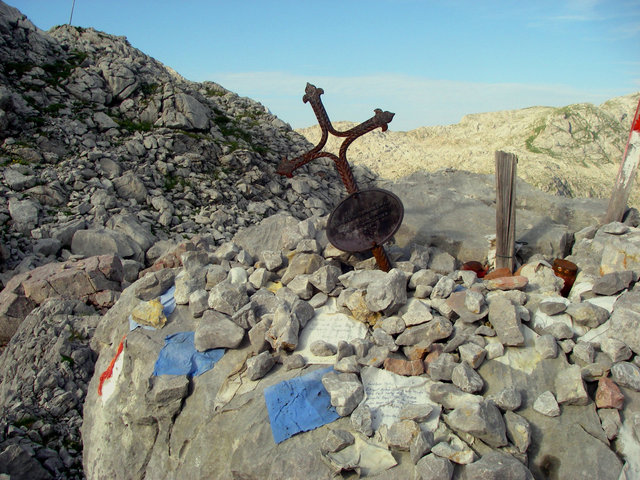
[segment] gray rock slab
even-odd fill
[[[240,246],[255,258],[260,258],[260,252],[265,251],[270,251],[281,252],[283,240],[282,241],[283,232],[290,228],[296,228],[299,221],[292,216],[284,214],[277,214],[264,219],[261,223],[241,230],[234,236],[233,241]]]
[[[420,480],[451,480],[454,470],[454,466],[448,459],[440,457],[434,454],[428,454],[419,460],[416,465],[416,474]]]
[[[229,317],[219,312],[207,309],[204,313],[195,331],[194,341],[196,350],[201,351],[217,348],[236,348],[243,341],[245,330],[232,321]]]
[[[556,397],[558,404],[562,404],[585,405],[589,403],[589,397],[586,391],[581,372],[581,368],[577,365],[570,365],[565,368],[557,372],[555,380],[555,387]]]
[[[432,343],[438,340],[444,339],[449,337],[453,331],[453,326],[450,321],[441,316],[437,316],[431,321],[424,324],[405,329],[396,339],[396,344],[401,346],[412,345],[422,342]]]
[[[513,456],[494,451],[484,455],[477,461],[465,467],[460,479],[469,480],[481,479],[492,480],[533,480],[534,476],[530,470]],[[576,479],[581,477],[571,477]],[[565,479],[570,477],[561,477]]]
[[[407,278],[404,272],[398,269],[391,269],[382,280],[376,281],[368,285],[365,300],[366,305],[371,311],[376,312],[384,311],[387,316],[395,313],[407,302],[407,295],[406,290]]]
[[[611,369],[611,377],[614,382],[618,384],[632,389],[640,393],[640,368],[634,364],[629,362],[618,362]]]
[[[481,376],[470,366],[465,362],[461,362],[453,368],[451,377],[452,383],[466,393],[475,393],[479,392],[483,389],[484,383]]]
[[[265,351],[255,356],[247,359],[247,377],[251,380],[255,381],[263,377],[272,369],[276,362],[276,360],[270,352]]]
[[[473,402],[468,405],[459,407],[455,409],[450,413],[444,416],[445,421],[452,429],[470,434],[482,440],[493,447],[505,446],[507,444],[506,429],[502,415],[496,405],[491,401],[483,401],[479,402]]]
[[[489,320],[495,330],[498,337],[503,344],[507,346],[516,346],[524,344],[524,337],[521,329],[520,318],[516,311],[515,307],[510,300],[502,296],[495,296],[489,303]]]
[[[144,253],[140,247],[135,241],[125,234],[118,231],[107,229],[89,229],[85,230],[79,230],[74,233],[71,243],[71,249],[72,253],[88,257],[103,254],[112,254],[120,256],[122,258],[131,258],[142,263],[144,260]]]
[[[529,447],[531,440],[531,427],[528,421],[523,417],[511,411],[507,411],[504,415],[504,419],[506,427],[507,437],[514,445],[520,453],[525,453]]]
[[[357,375],[350,373],[343,373],[337,374],[333,372],[329,372],[323,376],[322,383],[331,396],[331,404],[335,407],[337,412],[342,416],[349,416],[360,403],[364,396],[364,389]]]
[[[246,287],[243,285],[236,285],[226,282],[221,282],[212,288],[210,292],[208,301],[209,307],[222,313],[229,315],[234,315],[238,310],[249,302],[249,298],[247,294]]]

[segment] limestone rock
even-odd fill
[[[484,455],[477,461],[465,467],[462,478],[468,480],[481,478],[491,480],[533,480],[534,477],[527,467],[510,455],[503,454],[496,451],[492,451]]]
[[[489,320],[493,326],[500,341],[505,345],[513,346],[522,345],[524,342],[524,337],[521,330],[520,320],[512,303],[507,299],[503,297],[495,297],[489,304]]]
[[[265,351],[254,357],[247,359],[247,375],[250,380],[257,380],[265,376],[276,363],[275,359],[269,352]]]
[[[224,314],[210,310],[207,310],[203,315],[201,320],[195,331],[194,343],[198,351],[204,351],[217,348],[236,348],[243,340],[245,331]]]
[[[497,447],[507,445],[506,429],[504,421],[500,412],[493,402],[489,401],[483,401],[481,402],[475,402],[468,405],[455,408],[452,412],[445,416],[445,420],[449,426],[455,430],[459,430],[477,437],[492,446]]]
[[[448,459],[437,456],[434,454],[428,454],[418,461],[416,465],[416,470],[417,474],[421,480],[449,480],[452,478],[454,467]]]
[[[351,373],[342,373],[338,374],[331,372],[324,375],[322,379],[322,383],[331,396],[331,404],[335,407],[337,412],[342,416],[346,416],[350,415],[360,402],[364,395],[364,390],[362,384],[356,375]]]

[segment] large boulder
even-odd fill
[[[14,277],[10,280],[0,294],[0,342],[8,341],[27,314],[50,297],[59,297],[76,299],[93,304],[100,308],[108,308],[114,304],[122,288],[123,268],[119,257],[111,255],[102,255],[81,260],[58,263],[50,263]]]

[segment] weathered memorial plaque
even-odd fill
[[[349,252],[359,252],[368,250],[377,245],[382,245],[390,239],[400,227],[404,214],[404,210],[400,199],[394,194],[388,191],[380,189],[370,189],[352,193],[340,203],[329,217],[327,229],[327,235],[330,242],[338,249]]]
[[[330,217],[327,234],[332,244],[341,250],[349,252],[358,252],[371,249],[379,268],[387,272],[390,268],[390,262],[382,246],[399,229],[403,216],[403,208],[399,198],[390,192],[381,189],[359,190],[350,167],[346,159],[346,152],[349,145],[359,137],[379,127],[385,132],[394,114],[380,109],[374,109],[375,115],[368,120],[346,131],[337,131],[332,125],[320,97],[325,91],[308,83],[302,100],[311,104],[322,131],[322,136],[318,145],[303,155],[291,160],[283,159],[276,170],[279,174],[291,177],[294,170],[317,158],[326,157],[332,159],[347,191],[351,195],[340,203]],[[338,156],[321,150],[326,143],[329,133],[338,137],[345,137]]]

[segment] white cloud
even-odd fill
[[[616,96],[633,92],[601,90],[597,91],[574,88],[567,85],[460,82],[393,74],[346,77],[302,75],[279,72],[246,72],[242,73],[213,73],[197,80],[212,80],[241,95],[250,97],[262,103],[283,120],[290,123],[294,128],[305,127],[317,123],[311,107],[301,101],[307,81],[324,89],[323,102],[332,121],[346,120],[360,122],[372,117],[374,108],[392,111],[397,114],[389,127],[394,130],[408,130],[423,126],[457,123],[465,114],[524,108],[537,105],[560,106],[582,102],[600,103]]]

